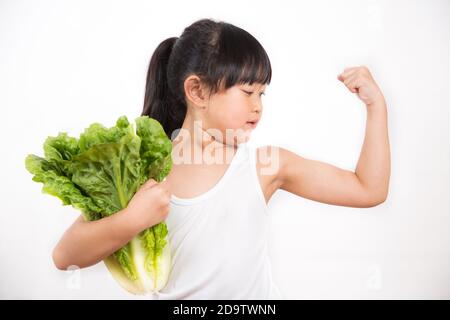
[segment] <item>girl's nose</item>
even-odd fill
[[[253,107],[253,112],[260,113],[262,109],[262,105],[260,103],[256,103]]]

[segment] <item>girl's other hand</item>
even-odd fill
[[[130,201],[126,209],[127,214],[130,218],[130,222],[135,230],[139,232],[147,228],[162,222],[169,214],[171,193],[167,179],[159,183],[152,179],[150,179],[143,184]]]

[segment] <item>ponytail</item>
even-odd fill
[[[166,134],[170,139],[174,130],[181,127],[186,113],[186,107],[185,102],[175,98],[169,87],[167,73],[169,59],[174,45],[178,37],[172,37],[165,40],[159,44],[151,58],[147,74],[143,111],[141,115],[146,115],[159,121],[163,127]]]

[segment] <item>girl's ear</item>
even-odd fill
[[[199,77],[195,75],[190,75],[184,82],[184,88],[187,101],[191,103],[194,107],[198,107],[204,110],[208,104],[209,97],[208,91],[204,86],[201,81]]]

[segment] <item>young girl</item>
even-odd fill
[[[283,148],[271,146],[253,148],[247,143],[251,132],[261,118],[263,106],[260,98],[271,79],[271,63],[261,44],[249,33],[231,24],[202,19],[187,27],[180,37],[169,38],[159,45],[152,56],[148,70],[143,114],[159,120],[173,144],[173,167],[165,181],[158,183],[151,179],[141,187],[124,210],[101,220],[86,222],[81,217],[67,230],[53,252],[54,263],[60,270],[74,264],[82,268],[97,263],[124,245],[139,232],[164,220],[167,224],[172,255],[172,268],[168,283],[155,297],[162,299],[274,299],[282,297],[272,278],[267,246],[268,216],[267,203],[278,188],[312,200],[330,204],[353,207],[370,207],[382,203],[387,197],[390,172],[390,156],[387,126],[387,112],[384,97],[366,67],[347,68],[337,77],[366,104],[367,110],[366,136],[355,172],[344,170],[329,164],[304,158]]]

